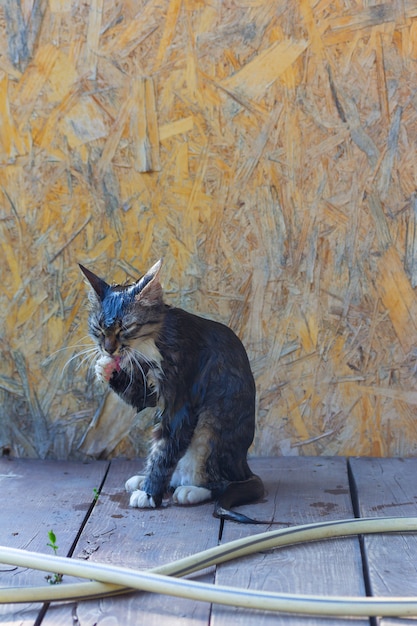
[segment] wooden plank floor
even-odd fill
[[[222,531],[220,522],[213,517],[211,503],[193,507],[167,506],[155,511],[130,509],[123,488],[126,478],[140,470],[141,462],[122,461],[79,463],[0,458],[0,544],[45,553],[51,552],[47,545],[49,529],[55,532],[60,555],[137,568],[157,566],[222,543],[268,530],[311,522],[362,517],[417,516],[417,459],[357,459],[309,457],[252,458],[251,467],[264,479],[268,493],[262,503],[240,508],[252,517],[274,521],[274,526],[249,526],[226,522]],[[364,538],[362,551],[359,538],[354,537],[301,545],[259,554],[205,570],[195,578],[214,584],[296,593],[363,596],[370,593],[374,595],[417,596],[417,535],[371,536]],[[244,625],[329,626],[334,623],[390,626],[417,622],[409,619],[340,619],[294,616],[251,611],[145,593],[134,593],[121,597],[61,604],[0,605],[0,624],[59,626],[132,626],[143,625],[222,626]],[[47,584],[44,573],[0,564],[0,586]],[[101,488],[101,494],[96,502],[94,490]]]

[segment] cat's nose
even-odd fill
[[[107,353],[111,355],[115,353],[117,351],[118,345],[116,338],[112,337],[105,337],[104,342],[104,348]]]

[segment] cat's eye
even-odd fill
[[[93,334],[98,338],[104,335],[103,329],[97,324],[91,324],[90,329],[92,333]]]
[[[124,339],[130,339],[134,338],[137,333],[138,329],[138,325],[134,324],[133,325],[122,327],[120,331],[120,337]]]

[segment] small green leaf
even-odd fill
[[[48,536],[51,543],[54,544],[56,543],[56,536],[52,530],[48,531]]]
[[[51,542],[47,543],[47,546],[52,548],[55,554],[57,553],[58,547],[56,544],[56,536],[52,530],[48,531],[48,536],[50,541]]]

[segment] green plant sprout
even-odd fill
[[[52,530],[51,529],[48,533],[49,543],[47,543],[47,546],[52,548],[56,556],[58,549],[58,547],[56,543],[56,536]]]
[[[49,542],[47,544],[48,547],[51,547],[56,556],[58,550],[58,546],[56,542],[56,535],[51,529],[48,533]],[[60,584],[63,579],[63,575],[55,573],[55,574],[45,576],[46,580],[51,584]]]
[[[97,488],[93,488],[94,498],[95,502],[96,501],[98,500],[100,493],[99,495],[99,490]]]

